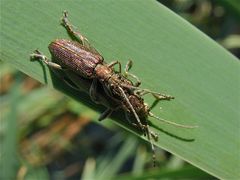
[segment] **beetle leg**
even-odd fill
[[[112,92],[109,87],[110,86],[107,86],[103,81],[102,86],[103,88],[105,93],[106,93],[108,97],[110,97],[116,101],[120,101],[114,97]]]
[[[65,70],[63,71],[67,72],[67,70],[63,68],[58,64],[54,63],[50,61],[49,60],[49,59],[38,50],[35,50],[30,56],[31,59],[39,59],[48,66],[50,67],[50,68],[58,78],[62,80],[69,86],[74,89],[78,91],[82,91],[69,79],[65,79],[67,78],[65,75],[64,77],[62,73],[57,72],[57,70]]]
[[[164,94],[156,92],[146,89],[139,89],[141,90],[137,90],[136,92],[139,96],[143,96],[147,94],[150,94],[154,96],[152,97],[154,97],[158,100],[169,100],[174,99],[174,97],[169,95]]]
[[[139,78],[135,75],[131,73],[129,73],[130,68],[131,69],[133,62],[130,60],[129,60],[126,65],[125,67],[124,76],[127,77],[129,76],[133,78],[137,81],[137,82],[133,85],[137,87],[140,86],[141,82]]]
[[[120,105],[121,106],[117,106],[114,108],[108,108],[102,113],[98,119],[100,121],[101,121],[110,116],[112,113],[113,112],[120,108],[122,106]]]
[[[59,75],[59,73],[54,73],[58,75],[59,79],[63,80],[64,82],[65,83],[70,87],[75,90],[81,92],[85,92],[85,89],[76,85],[72,80],[67,77],[62,76],[62,74]],[[95,103],[97,103],[96,101]]]
[[[62,70],[64,69],[59,65],[59,64],[51,62],[49,59],[38,50],[35,50],[30,56],[31,59],[39,59],[50,67],[55,69]]]
[[[126,120],[127,118],[128,123],[134,125],[132,126],[138,127],[137,124],[136,124],[132,122],[131,121],[127,112],[125,110],[124,113]]]
[[[153,163],[154,168],[156,163],[156,158],[155,147],[152,141],[152,137],[156,143],[158,140],[158,135],[149,129],[149,125],[147,124],[142,126],[144,127],[144,128],[146,132],[146,134],[143,135],[146,135],[147,134],[147,138],[149,141],[151,145],[152,155]],[[137,127],[139,127],[134,123],[132,124]]]
[[[118,88],[120,91],[124,100],[126,101],[132,112],[137,121],[139,127],[140,127],[144,134],[144,132],[145,132],[142,124],[139,117],[136,112],[129,100],[124,91],[121,87],[118,87]]]
[[[76,28],[69,22],[68,17],[68,13],[67,11],[63,11],[63,17],[61,19],[61,24],[65,27],[71,38],[71,39],[76,41],[82,45],[87,48],[92,52],[96,54],[100,54],[95,48],[91,46],[87,38],[82,35],[79,31],[73,30]]]
[[[145,126],[141,124],[140,128],[139,126],[139,125],[131,121],[127,112],[125,111],[124,110],[125,117],[130,125],[134,126],[135,128],[139,128],[142,130],[144,127]],[[146,135],[145,131],[144,130],[143,133],[145,137]],[[142,129],[142,127],[143,127],[143,128]]]
[[[70,34],[71,35],[75,38],[76,38],[76,39],[80,44],[84,45],[89,44],[89,43],[86,37],[85,37],[79,32],[74,30],[74,29],[73,25],[69,22],[68,17],[68,12],[66,11],[63,12],[63,17],[61,19],[61,23],[66,29]]]
[[[101,103],[98,101],[97,92],[98,80],[97,79],[93,79],[93,81],[90,87],[89,92],[89,93],[91,100],[97,104]]]
[[[100,121],[104,120],[105,119],[111,115],[114,110],[110,108],[107,108],[100,116],[98,119]]]
[[[124,84],[120,85],[126,88],[134,90],[134,95],[141,96],[148,94],[150,94],[154,96],[157,100],[169,100],[174,99],[174,97],[169,95],[164,94],[156,92],[146,89],[142,89],[138,87]]]
[[[99,81],[97,79],[93,79],[93,80],[89,89],[89,93],[91,100],[97,104],[101,104],[102,103],[98,96],[98,85]],[[108,89],[105,85],[106,84],[102,84],[103,89],[106,96],[108,97],[113,101],[119,102],[119,100],[113,97],[112,93]],[[116,106],[118,107],[111,108],[115,110],[119,108],[121,106]]]
[[[107,65],[110,69],[111,68],[117,64],[118,64],[119,67],[118,72],[119,73],[121,73],[121,63],[118,61],[114,61],[110,63]]]
[[[152,131],[150,129],[149,132],[151,136],[154,140],[155,141],[157,142],[158,140],[158,135]],[[143,125],[144,129],[148,130],[146,129],[148,128],[149,130],[149,125],[147,124],[148,125]],[[136,123],[131,123],[133,126],[137,128],[138,127]],[[146,134],[145,133],[145,135],[146,135]]]
[[[149,127],[146,128],[148,139],[151,145],[152,154],[153,166],[154,168],[156,165],[156,158],[155,147],[152,141],[151,134],[152,136],[150,129],[149,131]]]

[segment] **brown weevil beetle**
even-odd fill
[[[104,62],[104,59],[96,49],[92,47],[86,38],[81,33],[74,30],[73,27],[68,20],[66,11],[63,12],[62,24],[73,37],[75,37],[75,41],[63,39],[57,39],[50,43],[48,47],[54,61],[51,61],[38,50],[31,54],[31,58],[37,58],[41,60],[53,70],[59,70],[63,72],[64,76],[66,76],[68,80],[63,78],[66,83],[77,90],[82,89],[89,94],[91,98],[95,103],[102,104],[107,108],[98,119],[102,120],[109,116],[112,112],[120,108],[124,110],[128,122],[141,131],[150,141],[153,153],[153,158],[155,155],[154,146],[151,139],[157,140],[158,136],[149,129],[148,121],[147,119],[149,116],[169,124],[185,128],[194,128],[198,126],[190,126],[178,124],[158,117],[151,113],[149,107],[144,102],[143,95],[147,94],[151,94],[158,100],[169,100],[174,99],[174,97],[156,92],[151,91],[147,89],[142,89],[139,87],[141,83],[138,77],[133,74],[129,73],[129,71],[132,65],[132,61],[128,61],[123,74],[120,61],[114,61],[108,64]],[[136,84],[127,78],[129,76],[136,80]],[[118,71],[114,70],[114,65],[118,65]],[[80,87],[83,86],[79,82],[83,83],[84,87]],[[100,85],[101,90],[98,89]]]

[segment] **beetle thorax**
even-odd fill
[[[109,67],[105,65],[99,64],[98,64],[95,69],[95,74],[97,78],[101,81],[106,81],[112,76],[113,70]]]

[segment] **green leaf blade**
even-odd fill
[[[197,29],[155,1],[106,1],[102,0],[97,2],[79,1],[70,1],[66,3],[58,1],[44,2],[35,1],[31,2],[25,1],[3,1],[2,5],[1,36],[1,54],[0,59],[13,65],[23,72],[45,83],[43,67],[38,63],[29,61],[29,54],[37,48],[50,57],[47,47],[52,40],[58,38],[68,38],[66,31],[59,24],[59,19],[63,10],[68,10],[71,22],[82,32],[103,55],[108,63],[115,58],[125,64],[129,58],[134,61],[132,72],[142,80],[142,87],[173,95],[177,98],[170,102],[161,102],[153,111],[156,115],[178,123],[198,125],[198,129],[188,130],[172,127],[151,119],[152,129],[159,134],[159,141],[155,144],[179,156],[198,167],[216,176],[224,179],[235,178],[240,178],[238,171],[240,162],[238,151],[240,146],[239,137],[240,77],[239,79],[240,65],[237,59]],[[84,104],[98,111],[101,109],[83,95],[75,94],[58,81],[57,88],[69,95],[78,99]],[[47,82],[51,87],[53,83],[48,69],[46,68]],[[154,100],[150,96],[146,96],[145,101],[150,104]],[[161,105],[162,109],[158,110]]]

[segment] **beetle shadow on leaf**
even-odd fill
[[[46,67],[42,61],[40,61],[33,59],[29,59],[32,61],[37,61],[41,66],[43,71],[43,75],[44,83],[47,84],[48,84],[47,77]]]
[[[149,121],[149,125],[152,127],[153,127],[158,130],[162,132],[167,135],[182,141],[188,142],[192,142],[196,140],[193,138],[187,138],[181,137],[175,134],[169,132],[163,129],[158,126],[155,125]]]
[[[187,142],[192,142],[196,140],[193,138],[185,138],[178,136],[175,134],[169,132],[161,128],[159,128],[159,126],[154,125],[154,124],[149,121],[148,120],[148,124],[153,127],[166,134],[167,135],[168,135],[179,140]],[[157,106],[160,101],[161,100],[156,99],[151,105],[149,109],[151,110]]]
[[[151,106],[149,108],[150,112],[155,106],[156,108],[156,106],[159,102],[161,100],[157,99],[151,104]]]

